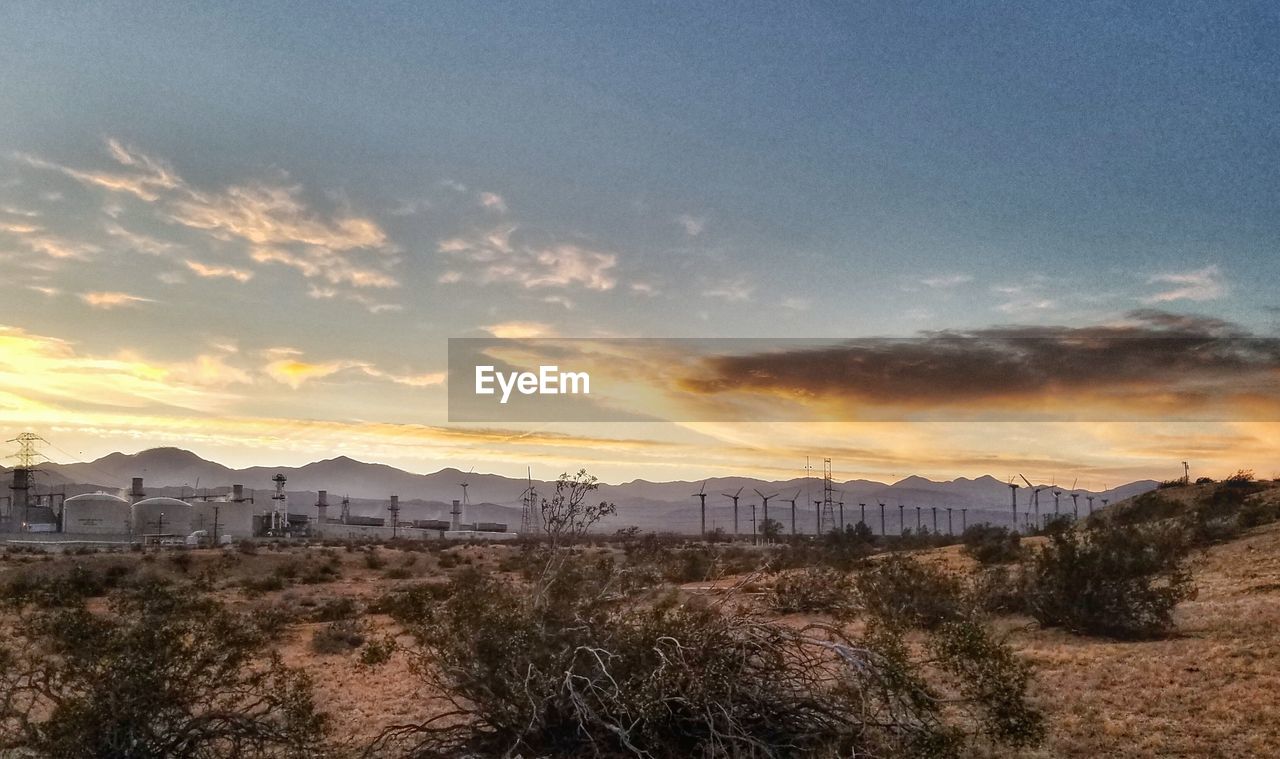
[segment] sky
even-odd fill
[[[609,481],[798,472],[805,456],[831,456],[844,476],[1076,475],[1097,486],[1139,476],[1176,477],[1185,458],[1216,476],[1245,467],[1280,470],[1278,425],[1245,415],[1217,423],[1107,421],[980,424],[943,422],[449,424],[444,401],[448,337],[907,337],[943,331],[1152,327],[1179,316],[1238,337],[1280,334],[1280,134],[1280,12],[1274,4],[692,3],[217,3],[7,3],[0,41],[0,432],[38,431],[58,461],[174,444],[231,465],[294,464],[344,454],[424,472],[451,465],[509,474],[587,467]]]

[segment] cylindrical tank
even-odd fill
[[[170,535],[185,538],[191,531],[191,523],[192,509],[190,504],[178,499],[166,497],[155,497],[138,501],[132,505],[131,516],[133,534],[138,536],[153,535]]]
[[[211,537],[216,535],[215,540],[224,535],[230,535],[235,538],[249,537],[253,534],[251,504],[222,501],[193,502],[191,513],[191,531],[208,530]]]
[[[127,535],[130,530],[131,511],[129,501],[112,494],[98,492],[73,496],[65,499],[63,503],[63,532],[70,534],[104,534]]]

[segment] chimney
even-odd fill
[[[459,531],[461,528],[460,518],[461,514],[460,501],[456,499],[452,501],[452,507],[451,516],[452,514],[451,527],[451,531]]]
[[[327,499],[327,491],[325,490],[318,491],[317,512],[317,518],[319,523],[324,524],[328,522],[327,511],[328,506]]]
[[[233,484],[232,501],[239,503],[245,501],[243,484]]]
[[[129,494],[131,501],[136,502],[146,497],[143,485],[144,479],[141,477],[132,477],[132,485]]]

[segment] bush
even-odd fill
[[[874,616],[892,620],[901,625],[932,630],[946,623],[963,618],[968,610],[961,581],[952,576],[903,555],[892,555],[871,563],[869,567],[856,575],[855,584],[864,607]]]
[[[110,597],[108,613],[92,613],[82,605],[39,612],[8,624],[0,638],[0,729],[0,753],[12,748],[24,755],[71,757],[246,756],[315,755],[323,738],[324,718],[313,707],[309,681],[303,673],[285,667],[275,653],[264,654],[265,638],[251,619],[230,612],[215,600],[161,584],[148,583]]]
[[[311,642],[311,650],[318,654],[327,655],[345,653],[363,645],[365,638],[357,621],[349,619],[345,619],[332,622],[316,630],[313,634]]]
[[[966,528],[962,536],[963,552],[982,564],[996,564],[1017,561],[1022,555],[1019,533],[1006,527],[999,527],[986,524],[976,524]]]
[[[343,597],[327,599],[313,610],[310,615],[311,620],[317,622],[330,622],[354,618],[359,616],[359,608],[357,604],[351,597]]]
[[[1176,604],[1193,594],[1190,575],[1184,564],[1190,547],[1183,532],[1179,529],[1114,525],[1081,532],[1071,531],[1058,534],[1035,557],[1028,580],[1027,601],[1030,613],[1045,627],[1059,626],[1078,634],[1099,635],[1125,639],[1154,638],[1172,629],[1172,612]]]
[[[1129,502],[1113,510],[1113,519],[1119,524],[1138,524],[1170,519],[1180,515],[1184,510],[1184,506],[1179,502],[1165,496],[1156,491],[1149,491],[1134,498]]]
[[[969,597],[974,605],[986,613],[995,614],[1022,614],[1027,612],[1027,588],[1026,571],[1021,564],[1012,566],[993,566],[984,568],[972,576],[969,592]]]
[[[972,619],[955,619],[928,636],[927,654],[914,653],[890,621],[876,621],[856,640],[834,626],[778,626],[726,603],[684,602],[673,592],[654,600],[612,591],[616,579],[568,566],[565,575],[543,576],[534,588],[514,586],[487,575],[454,580],[454,591],[410,626],[418,645],[408,651],[417,673],[459,709],[453,720],[387,730],[372,748],[376,752],[400,743],[410,756],[701,756],[957,756],[971,754],[974,742],[1011,746],[1032,745],[1042,736],[1041,716],[1026,703],[1027,668]]]
[[[775,612],[783,614],[796,613],[829,613],[839,618],[849,616],[854,608],[854,584],[846,573],[826,568],[811,568],[800,571],[785,572],[778,575],[768,597],[769,607]]]

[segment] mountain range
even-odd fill
[[[189,451],[171,447],[150,449],[135,454],[113,453],[87,463],[43,463],[36,481],[41,490],[60,490],[70,494],[99,490],[124,491],[133,477],[143,477],[148,495],[221,494],[237,483],[266,506],[273,476],[284,474],[291,510],[315,515],[316,491],[329,491],[332,516],[337,516],[339,499],[349,495],[353,514],[385,516],[390,494],[400,496],[402,520],[446,518],[451,500],[463,498],[462,482],[467,482],[466,521],[497,521],[518,527],[527,480],[446,468],[430,474],[416,474],[383,464],[367,463],[343,456],[294,467],[250,467],[238,470],[205,459]],[[733,532],[732,494],[740,492],[738,529],[750,534],[751,504],[761,505],[759,492],[770,496],[770,516],[790,528],[791,498],[796,499],[796,521],[799,531],[813,531],[817,516],[813,501],[823,499],[823,483],[819,477],[769,481],[746,477],[721,477],[698,481],[651,482],[641,479],[615,485],[601,484],[596,497],[615,503],[619,513],[601,526],[610,530],[633,525],[642,529],[690,533],[700,530],[699,491],[707,494],[707,527]],[[887,531],[899,530],[898,514],[913,529],[917,520],[931,528],[935,507],[941,513],[939,529],[946,530],[947,508],[957,531],[962,521],[1010,522],[1012,513],[1009,484],[991,476],[938,481],[914,475],[891,484],[861,479],[833,483],[833,501],[844,501],[846,523],[856,523],[866,503],[866,521],[879,532],[881,502],[885,505]],[[1082,515],[1090,495],[1098,508],[1103,500],[1118,501],[1156,487],[1155,480],[1140,480],[1103,491],[1076,491]],[[1040,494],[1040,513],[1053,513],[1053,490],[1061,492],[1058,507],[1066,514],[1074,508],[1067,489],[1047,486]],[[1019,513],[1034,508],[1030,490],[1025,486],[1017,491]],[[554,482],[532,480],[533,486],[542,497],[554,491]]]

